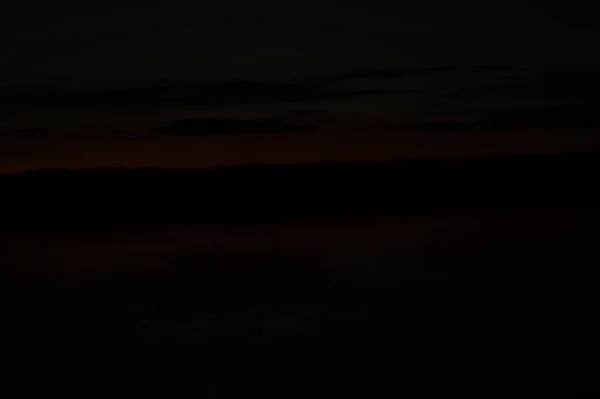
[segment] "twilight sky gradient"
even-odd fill
[[[600,104],[600,53],[595,50],[600,37],[593,15],[599,15],[597,2],[580,0],[564,1],[509,0],[501,2],[423,0],[395,2],[374,0],[340,3],[312,0],[297,2],[231,0],[216,2],[151,1],[137,5],[131,1],[108,2],[42,1],[11,2],[0,12],[0,47],[4,50],[0,67],[0,174],[44,167],[151,166],[180,167],[223,165],[250,162],[305,162],[325,160],[387,159],[411,157],[470,156],[501,152],[531,152],[597,148]]]

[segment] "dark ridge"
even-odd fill
[[[33,135],[46,134],[51,132],[51,129],[46,127],[30,127],[32,128],[27,128],[15,129],[11,131],[14,133],[31,134]]]
[[[23,390],[71,392],[83,387],[112,394],[129,389],[138,393],[201,391],[200,397],[240,397],[249,392],[273,391],[277,397],[328,397],[327,393],[372,397],[373,391],[445,394],[454,387],[475,392],[532,392],[532,398],[547,393],[586,393],[597,388],[595,368],[589,366],[598,358],[599,317],[597,227],[600,216],[596,180],[600,155],[582,153],[532,156],[510,155],[474,160],[430,160],[301,165],[252,165],[202,170],[131,169],[43,170],[0,178],[3,205],[0,225],[11,235],[20,229],[81,229],[164,223],[252,223],[293,218],[355,217],[359,215],[413,214],[455,208],[485,208],[511,212],[515,208],[567,207],[583,216],[576,226],[552,235],[528,236],[526,244],[504,239],[468,249],[483,254],[472,266],[459,254],[436,254],[426,248],[403,262],[390,264],[388,276],[406,275],[406,271],[443,276],[439,284],[407,279],[382,283],[336,281],[318,256],[274,252],[255,258],[216,252],[180,260],[161,269],[117,270],[98,280],[69,275],[60,265],[44,258],[30,270],[1,268],[0,291],[3,295],[3,357],[9,365],[7,379]],[[364,270],[382,267],[377,258],[364,261]],[[30,250],[35,251],[39,241],[32,240]]]
[[[227,119],[208,118],[206,119],[189,119],[179,120],[158,129],[158,133],[163,134],[187,136],[195,136],[218,135],[246,133],[280,133],[301,131],[314,129],[316,126],[300,125],[288,125],[278,118],[274,118],[251,120]]]
[[[207,169],[170,169],[150,168],[128,169],[111,168],[75,170],[47,169],[0,177],[3,196],[2,228],[111,227],[171,223],[251,223],[290,219],[339,218],[446,211],[454,209],[496,209],[520,207],[532,208],[565,206],[596,207],[600,198],[594,186],[595,171],[600,169],[600,155],[595,153],[572,153],[551,155],[509,155],[467,160],[421,160],[386,162],[357,162],[296,165],[248,165]]]

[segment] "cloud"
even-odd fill
[[[546,103],[548,99],[563,101],[600,101],[600,71],[590,67],[522,67],[498,65],[450,66],[443,65],[418,68],[399,67],[374,69],[323,76],[301,77],[285,82],[241,80],[217,81],[160,80],[148,81],[115,82],[112,88],[101,90],[16,89],[0,88],[0,105],[104,105],[136,106],[189,105],[204,107],[222,107],[252,104],[266,104],[312,102],[321,102],[376,97],[407,97],[421,96],[417,104],[433,106],[441,100],[455,97],[454,105],[481,103],[488,100],[486,107],[500,107],[502,101],[522,100],[531,102]],[[433,130],[454,130],[454,126],[431,126]]]
[[[600,67],[568,66],[564,67],[534,67],[515,69],[510,73],[496,75],[496,79],[482,80],[472,80],[466,79],[463,84],[451,93],[447,93],[447,97],[459,97],[473,100],[485,97],[495,97],[499,96],[528,98],[541,100],[554,99],[563,99],[567,101],[600,101]]]
[[[168,125],[159,128],[157,133],[164,134],[187,136],[197,136],[220,135],[247,133],[280,133],[304,131],[314,129],[316,126],[306,125],[289,125],[280,119],[274,118],[267,118],[250,120],[246,119],[229,119],[205,118],[203,119],[185,119],[176,121]]]
[[[502,122],[515,126],[534,127],[547,127],[578,128],[595,127],[600,126],[600,103],[576,103],[536,107],[500,113],[489,119]]]
[[[379,95],[405,95],[414,94],[415,89],[380,90],[375,88],[360,90],[341,90],[335,86],[342,82],[366,79],[386,80],[403,78],[407,76],[450,73],[458,71],[489,70],[502,69],[506,67],[493,66],[459,67],[453,66],[435,66],[423,68],[399,68],[377,69],[360,72],[344,73],[321,77],[301,77],[289,82],[257,81],[247,80],[211,81],[168,80],[116,82],[113,88],[101,90],[82,90],[51,88],[0,88],[0,104],[7,105],[68,104],[90,104],[103,103],[131,105],[172,104],[224,105],[271,102],[308,101],[349,98],[348,97]]]
[[[52,130],[51,129],[46,127],[34,127],[30,128],[26,128],[16,129],[12,130],[13,133],[18,133],[32,135],[43,135],[48,133]]]
[[[383,90],[379,89],[349,90],[336,90],[325,84],[317,84],[313,82],[283,83],[256,81],[235,81],[205,82],[183,81],[181,82],[161,82],[102,90],[75,91],[71,90],[15,90],[0,89],[0,105],[69,105],[92,104],[138,105],[187,104],[206,106],[217,106],[282,102],[292,102],[313,101],[350,98],[360,96],[387,95],[413,95],[417,90]]]
[[[411,68],[392,68],[390,69],[384,69],[372,70],[363,72],[355,73],[347,73],[334,75],[322,78],[320,78],[327,82],[336,82],[350,80],[370,78],[389,79],[394,79],[406,76],[410,74],[415,73],[416,70]]]
[[[420,68],[411,68],[403,67],[399,68],[377,69],[354,73],[348,73],[332,75],[321,79],[327,82],[338,82],[350,80],[367,79],[374,79],[393,80],[420,75],[437,74],[467,73],[478,72],[487,72],[510,71],[516,68],[512,66],[494,65],[482,65],[478,66],[435,66]]]
[[[48,135],[52,132],[52,129],[45,127],[26,127],[28,128],[4,129],[0,129],[0,135],[7,136],[17,136],[20,138],[27,138],[42,137]]]
[[[432,132],[441,132],[464,131],[490,131],[505,130],[510,128],[510,125],[501,122],[487,121],[481,120],[483,121],[465,122],[438,122],[424,123],[404,125],[405,128],[410,128]]]
[[[492,113],[478,120],[469,122],[440,122],[409,124],[403,125],[403,127],[434,132],[468,131],[490,131],[507,130],[517,128],[555,128],[568,129],[600,127],[600,103],[573,103],[569,104],[524,108]]]
[[[256,81],[197,82],[193,81],[167,82],[156,81],[151,83],[145,84],[140,83],[103,90],[77,90],[0,88],[0,104],[8,105],[79,104],[106,104],[140,105],[189,103],[203,105],[224,105],[246,103],[276,101],[296,101],[317,99],[330,95],[325,93],[319,93],[319,87],[309,84],[292,84]]]

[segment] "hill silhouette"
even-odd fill
[[[163,384],[197,387],[199,378],[213,383],[226,379],[228,386],[241,391],[279,384],[309,393],[315,384],[330,392],[370,392],[373,386],[445,392],[452,383],[472,388],[475,380],[497,393],[496,388],[556,392],[547,381],[570,377],[579,392],[596,386],[595,375],[587,365],[597,357],[597,340],[600,324],[595,314],[599,304],[597,235],[599,195],[594,188],[599,153],[502,156],[482,159],[338,163],[302,165],[250,165],[199,170],[137,169],[45,170],[0,177],[3,198],[2,237],[20,236],[29,241],[22,249],[36,253],[33,263],[1,268],[0,290],[8,299],[4,311],[10,360],[38,380],[60,381],[51,371],[86,385],[114,389],[118,384],[105,382],[105,371],[91,376],[82,365],[111,365],[103,369],[121,373],[129,386],[154,388]],[[343,221],[376,216],[418,215],[449,210],[475,215],[476,232],[483,240],[469,240],[464,248],[413,247],[400,259],[389,253],[358,259],[361,279],[337,278],[322,258],[308,254],[276,252],[250,257],[225,244],[222,250],[185,258],[156,269],[146,263],[138,266],[123,250],[124,270],[107,263],[105,277],[83,278],[97,252],[87,252],[75,270],[67,270],[60,259],[36,247],[56,245],[45,240],[61,229],[72,229],[76,234],[65,234],[67,242],[84,230],[147,225],[268,223],[272,221],[339,218]],[[566,227],[547,228],[547,224],[519,238],[520,218],[547,207],[542,222],[551,224],[563,213],[575,220]],[[141,229],[105,234],[124,248]],[[448,226],[441,217],[442,235],[461,234],[461,217]],[[28,359],[67,359],[68,370]],[[375,241],[396,233],[380,229],[371,239]],[[379,270],[385,272],[386,282],[366,278]],[[407,224],[408,235],[393,237],[399,247],[416,225]],[[351,245],[344,249],[349,257],[360,256],[360,250]],[[507,215],[514,220],[503,227],[497,221]],[[100,239],[101,234],[80,234],[93,242]],[[209,371],[190,372],[190,362]],[[436,279],[410,279],[411,272]],[[2,242],[3,250],[11,249],[11,239]],[[70,251],[77,252],[78,240],[72,241]],[[49,230],[43,234],[27,234],[38,229]],[[486,217],[498,210],[500,218]],[[574,384],[563,385],[571,394]],[[151,367],[160,372],[149,377]],[[426,223],[427,234],[436,235]]]
[[[64,169],[46,169],[0,177],[0,185],[4,194],[3,228],[64,228],[111,227],[173,223],[252,223],[291,219],[341,218],[393,214],[406,214],[458,209],[573,206],[596,206],[600,198],[593,185],[594,173],[600,166],[600,153],[569,153],[546,155],[508,155],[477,159],[447,160],[414,160],[383,162],[322,163],[298,165],[264,165],[256,164],[208,169],[167,169],[153,168],[121,169],[117,168],[72,170]]]

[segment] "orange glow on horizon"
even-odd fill
[[[289,164],[334,161],[374,161],[412,158],[473,157],[507,153],[533,153],[599,149],[599,141],[594,134],[526,131],[489,133],[467,132],[435,133],[395,133],[374,131],[367,134],[326,133],[267,135],[259,134],[222,137],[167,137],[151,136],[137,140],[99,138],[89,139],[67,137],[42,139],[33,147],[28,147],[23,143],[7,156],[0,157],[0,173],[16,173],[42,168],[69,168],[126,167],[198,168],[252,163]]]

